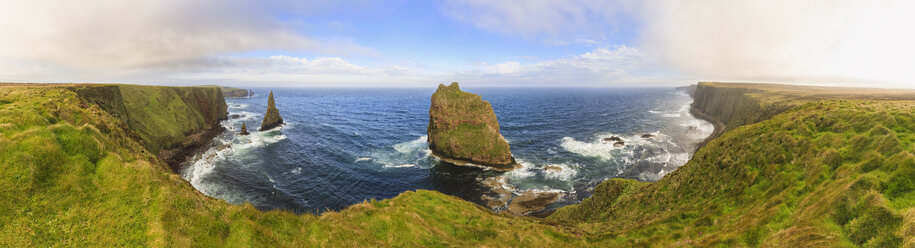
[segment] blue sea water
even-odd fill
[[[497,179],[514,194],[527,190],[562,192],[562,197],[548,208],[577,203],[591,194],[595,186],[606,179],[617,177],[655,181],[682,165],[691,157],[698,143],[713,131],[712,125],[690,115],[688,107],[692,100],[685,92],[671,88],[547,89],[464,89],[478,94],[491,103],[500,123],[503,136],[509,141],[513,155],[524,168],[504,173],[461,167],[442,163],[430,155],[425,138],[430,98],[435,89],[339,89],[283,88],[273,89],[277,106],[287,125],[267,131],[257,131],[266,108],[266,96],[270,89],[254,88],[256,96],[249,98],[228,98],[230,119],[221,123],[228,130],[184,164],[182,176],[204,194],[236,204],[249,202],[261,210],[284,209],[299,213],[338,210],[369,199],[387,199],[409,190],[424,189],[436,190],[484,205],[483,195],[487,188],[479,184],[488,178]],[[621,137],[626,144],[620,148],[602,140],[613,136]],[[251,135],[236,135],[242,122],[246,123]],[[653,134],[651,138],[642,138],[642,134]],[[493,206],[494,210],[502,210],[505,206]]]

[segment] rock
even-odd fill
[[[644,139],[656,137],[654,134],[643,134],[642,133],[641,138],[646,138]]]
[[[611,142],[616,141],[621,142],[623,141],[620,137],[616,136],[612,136],[608,138],[605,138],[601,141],[607,142]]]
[[[612,145],[616,148],[617,148],[625,146],[625,142],[623,141],[618,141]]]
[[[232,114],[230,117],[233,119],[238,119],[242,117],[243,117],[243,115],[237,114]]]
[[[522,191],[518,196],[514,197],[509,204],[508,209],[509,213],[520,216],[545,209],[550,204],[558,200],[562,193],[560,192],[539,192],[532,190]]]
[[[505,206],[511,198],[514,187],[506,182],[505,176],[497,176],[495,177],[491,177],[484,179],[478,179],[480,186],[486,189],[481,197],[481,199],[485,201],[486,206],[494,210]]]
[[[562,170],[562,168],[558,166],[553,166],[549,165],[544,167],[544,170],[548,172],[561,172]]]
[[[247,135],[251,134],[247,131],[246,125],[243,121],[243,124],[241,128],[241,130],[239,134],[242,135]]]
[[[283,124],[283,120],[278,111],[275,105],[274,99],[272,91],[271,91],[268,97],[268,103],[267,110],[265,114],[259,131],[263,131],[271,129]]]
[[[431,98],[430,119],[427,131],[427,137],[432,154],[446,162],[457,165],[465,165],[481,167],[502,171],[509,171],[521,167],[512,156],[508,142],[504,138],[499,132],[499,124],[496,116],[490,104],[482,99],[478,95],[461,91],[457,83],[452,83],[449,87],[441,84]]]

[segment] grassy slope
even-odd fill
[[[257,246],[270,245],[293,246],[541,246],[710,246],[889,246],[915,243],[915,137],[915,102],[858,100],[821,101],[811,98],[793,109],[759,123],[734,128],[699,151],[692,161],[655,184],[616,179],[601,184],[590,199],[559,210],[548,221],[499,215],[458,198],[431,191],[406,192],[392,199],[358,204],[339,212],[328,212],[320,216],[292,214],[278,211],[260,212],[249,205],[233,205],[203,196],[170,171],[120,127],[123,123],[95,105],[83,108],[75,93],[58,87],[0,87],[0,199],[0,246],[96,245],[175,246]],[[768,90],[757,99],[779,99],[789,93]]]
[[[393,199],[358,204],[340,212],[326,213],[320,216],[291,214],[279,211],[261,212],[249,205],[233,205],[201,195],[182,179],[172,173],[140,144],[121,128],[124,124],[95,105],[84,108],[76,93],[60,87],[0,87],[0,169],[0,227],[0,247],[45,246],[268,246],[444,246],[448,245],[531,246],[581,242],[567,227],[541,224],[537,221],[500,215],[458,198],[431,191],[406,192]]]
[[[618,245],[657,244],[664,246],[689,246],[696,245],[801,247],[806,246],[849,246],[894,247],[902,244],[915,245],[915,160],[912,153],[915,141],[914,101],[892,100],[875,101],[863,100],[819,100],[806,93],[791,93],[758,87],[752,98],[763,104],[788,104],[800,106],[756,124],[741,126],[732,125],[732,130],[701,149],[690,162],[656,183],[642,183],[630,180],[614,179],[601,184],[592,197],[579,204],[560,209],[549,218],[575,223],[595,236],[595,241]],[[705,87],[726,87],[717,91],[725,98],[737,99],[733,93],[735,85],[711,85]],[[856,98],[838,95],[839,91],[832,91],[830,98]],[[731,121],[749,118],[736,115]]]

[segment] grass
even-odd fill
[[[495,213],[469,202],[436,192],[423,190],[405,192],[394,198],[380,201],[370,200],[337,212],[326,212],[319,216],[278,211],[260,212],[249,204],[233,205],[202,195],[158,160],[124,120],[80,96],[69,86],[0,86],[0,199],[0,247],[91,246],[193,246],[368,247],[391,246],[430,247],[468,246],[481,247],[578,247],[583,246],[606,247],[809,247],[894,247],[915,245],[915,134],[914,101],[861,99],[822,100],[768,90],[743,93],[774,110],[784,103],[793,106],[757,122],[731,126],[731,130],[704,146],[688,163],[654,184],[614,178],[599,185],[591,198],[559,210],[547,219],[516,217]],[[155,99],[125,99],[125,102],[170,102],[176,104],[129,110],[129,116],[142,116],[144,111],[166,111],[204,107],[182,99],[160,96],[164,90],[142,86],[131,92],[119,91],[123,97],[147,97]],[[720,101],[709,94],[707,100]]]

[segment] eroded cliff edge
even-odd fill
[[[131,135],[170,167],[173,171],[177,171],[180,163],[196,149],[204,145],[225,129],[218,123],[227,117],[227,106],[220,87],[174,87],[131,85],[74,85],[69,88],[88,104],[96,104],[104,110],[122,121]]]
[[[441,84],[432,96],[430,110],[430,119],[427,131],[429,146],[433,154],[446,162],[458,165],[470,165],[483,166],[494,170],[507,171],[520,167],[512,156],[508,143],[500,133],[498,120],[490,104],[478,95],[461,91],[458,84],[454,82],[448,86]]]

